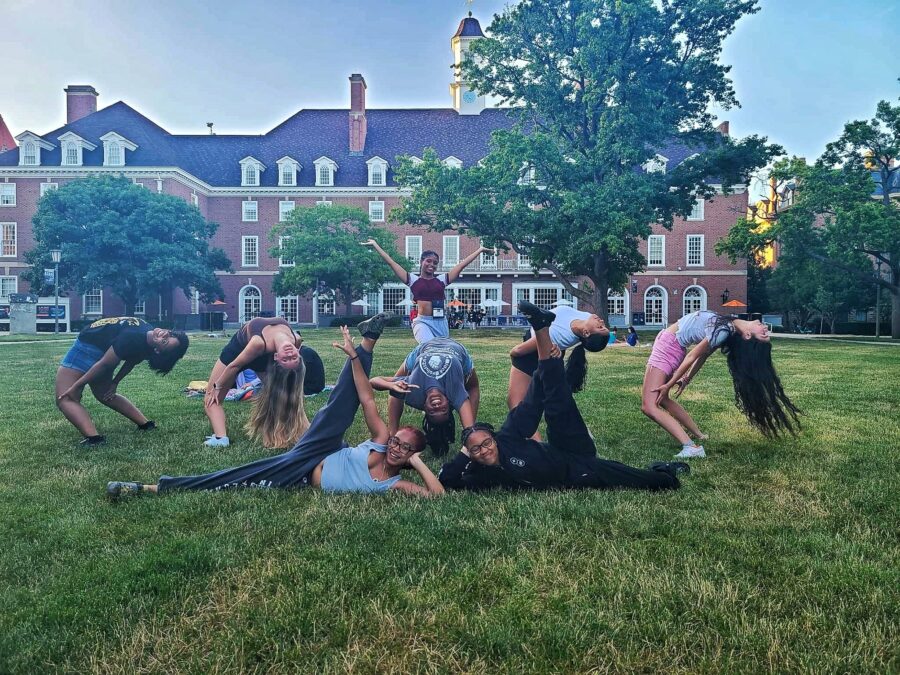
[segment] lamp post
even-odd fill
[[[880,338],[880,291],[881,269],[882,261],[879,259],[876,263],[876,273],[877,277],[876,290],[876,301],[875,324],[875,334],[876,340]]]
[[[722,305],[729,301],[728,300],[730,296],[729,290],[726,287],[721,296],[722,300]]]
[[[61,249],[52,249],[50,252],[52,261],[54,264],[54,276],[55,298],[55,302],[53,311],[55,320],[54,327],[54,334],[58,334],[59,321],[58,302],[59,295],[58,290],[58,277],[59,263],[61,259]]]

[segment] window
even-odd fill
[[[552,309],[556,303],[563,301],[568,306],[577,307],[577,302],[571,294],[563,288],[561,284],[513,284],[513,292],[515,301],[514,305],[523,300],[531,302],[539,306],[544,309]]]
[[[80,165],[79,148],[74,142],[66,142],[64,146],[64,165]]]
[[[331,171],[330,167],[326,166],[320,166],[317,175],[317,185],[332,185],[332,178]]]
[[[648,173],[666,173],[668,158],[661,155],[657,154],[643,165],[644,170]]]
[[[530,255],[518,253],[517,256],[517,269],[531,269]]]
[[[0,249],[0,257],[15,257],[17,254],[17,224],[13,222],[0,223]]]
[[[500,299],[500,293],[501,285],[497,284],[467,284],[454,284],[450,289],[455,298],[464,303],[470,307],[481,305],[486,301],[496,301]],[[491,317],[496,317],[499,313],[497,305],[491,303],[481,308],[485,311],[485,315]]]
[[[258,209],[256,201],[249,200],[242,202],[242,220],[245,222],[258,222]]]
[[[107,165],[112,166],[119,166],[123,164],[121,157],[121,146],[116,142],[112,142],[108,144],[107,151]]]
[[[279,201],[279,221],[283,222],[287,220],[290,214],[295,208],[295,202],[290,200]]]
[[[239,293],[239,315],[238,319],[240,323],[245,323],[260,315],[262,308],[262,298],[260,290],[254,286],[244,286]]]
[[[371,172],[370,185],[375,186],[382,186],[385,184],[383,167],[379,165],[372,166]]]
[[[276,314],[292,324],[299,323],[299,300],[297,296],[276,297]]]
[[[49,191],[53,190],[58,189],[58,183],[52,182],[45,183],[40,183],[40,196],[42,197]]]
[[[0,298],[4,298],[8,302],[8,296],[12,293],[18,293],[18,277],[14,276],[0,276]]]
[[[452,267],[459,263],[459,235],[445,235],[443,238],[443,267]]]
[[[686,315],[701,310],[706,309],[706,295],[704,290],[697,286],[691,286],[684,291],[683,298],[683,314]]]
[[[284,267],[290,267],[295,266],[295,261],[291,258],[287,257],[286,259],[283,255],[279,257],[279,266]],[[283,249],[285,242],[289,240],[291,237],[279,236],[279,249]]]
[[[16,206],[16,183],[0,183],[0,206],[8,206],[12,207]]]
[[[296,174],[299,168],[299,164],[290,157],[286,156],[277,161],[278,169],[278,184],[281,186],[296,186],[297,182],[296,178]]]
[[[100,137],[104,145],[104,166],[125,166],[125,150],[135,151],[138,146],[115,132],[110,132]]]
[[[384,205],[384,201],[369,201],[369,213],[370,221],[375,222],[384,222],[385,218]]]
[[[463,162],[454,156],[448,156],[443,162],[446,166],[450,168],[457,169],[462,168]]]
[[[368,186],[386,186],[386,177],[388,166],[386,161],[379,157],[374,157],[366,162],[368,169]]]
[[[318,294],[317,303],[319,315],[335,315],[335,305],[334,294],[332,290],[326,290],[325,292]]]
[[[145,300],[142,299],[135,302],[133,311],[135,315],[145,315]]]
[[[321,157],[314,161],[316,179],[315,184],[318,186],[331,186],[334,184],[333,175],[338,168],[336,163],[332,160],[326,157]]]
[[[665,313],[664,309],[665,299],[663,290],[659,287],[651,287],[646,291],[644,301],[645,323],[648,325],[663,325],[665,321]]]
[[[332,206],[332,201],[328,200],[320,200],[316,202],[316,206],[321,206],[328,207]]]
[[[704,208],[705,202],[702,198],[698,198],[695,203],[691,212],[685,220],[692,221],[700,221],[704,220]]]
[[[497,259],[496,248],[492,251],[480,253],[480,269],[493,270],[497,269]]]
[[[618,291],[614,291],[610,289],[608,292],[608,317],[617,316],[625,316],[625,297],[623,293]]]
[[[536,181],[536,170],[534,166],[526,163],[521,169],[519,177],[516,182],[520,185],[534,185]]]
[[[401,303],[408,298],[408,290],[407,286],[391,284],[392,285],[385,285],[382,289],[382,303],[383,311],[404,314],[409,308]]]
[[[648,249],[647,264],[651,266],[663,266],[665,263],[665,235],[650,235],[648,238]]]
[[[247,267],[259,266],[258,236],[242,236],[242,266]]]
[[[35,143],[28,141],[23,144],[21,149],[22,155],[22,164],[28,166],[34,166],[38,164],[37,157],[37,151]]]
[[[411,235],[405,237],[405,255],[412,263],[419,263],[422,251],[422,235]]]
[[[259,176],[257,167],[253,164],[248,164],[244,166],[243,173],[243,178],[242,185],[247,186],[255,186],[259,185]]]
[[[704,265],[704,235],[687,235],[686,250],[686,262],[687,266],[700,266]]]
[[[196,193],[192,193],[190,197],[190,202],[192,206],[199,208],[199,198],[197,194]]]
[[[102,289],[96,288],[84,293],[82,300],[83,314],[89,314],[102,315]]]

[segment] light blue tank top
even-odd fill
[[[401,479],[399,475],[383,481],[377,481],[372,478],[368,466],[369,451],[386,452],[386,446],[368,440],[355,447],[345,448],[328,456],[324,461],[321,478],[321,490],[328,492],[347,492],[368,493],[385,492]]]

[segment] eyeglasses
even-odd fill
[[[415,448],[411,444],[402,442],[400,440],[397,436],[393,436],[388,439],[388,445],[391,447],[399,447],[404,453],[409,454],[415,452]]]
[[[475,446],[467,447],[470,456],[475,455],[480,455],[483,451],[491,449],[495,446],[495,440],[492,436],[488,436],[483,442]]]

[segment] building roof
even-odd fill
[[[0,114],[0,153],[15,149],[17,145],[11,133]]]
[[[463,37],[485,37],[478,20],[472,17],[470,12],[468,17],[464,18],[460,23],[457,31],[452,38]]]
[[[900,170],[897,170],[892,174],[890,183],[889,194],[894,195],[900,195]],[[872,172],[872,178],[876,185],[875,190],[873,194],[878,197],[882,197],[884,193],[881,183],[881,178],[879,172]]]

